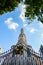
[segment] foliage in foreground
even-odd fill
[[[18,5],[19,4],[21,0],[0,0],[0,14],[2,14],[6,12],[14,10]]]
[[[25,17],[26,15],[27,19],[31,19],[31,20],[35,18],[37,15],[39,21],[40,20],[43,24],[43,0],[25,0],[25,4],[27,5],[26,10]]]
[[[24,3],[26,6],[25,18],[26,16],[27,18],[28,19],[33,20],[37,15],[39,21],[40,20],[43,24],[43,0],[25,0]],[[0,14],[2,14],[9,11],[13,11],[18,5],[18,4],[22,2],[24,0],[0,0]]]

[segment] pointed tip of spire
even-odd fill
[[[21,29],[21,33],[25,32],[24,31],[22,27]]]
[[[23,30],[23,28],[20,29]]]

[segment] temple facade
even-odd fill
[[[12,45],[10,49],[9,50],[5,52],[0,54],[0,65],[43,65],[43,57],[38,53],[34,51],[31,45],[28,45],[25,34],[23,29],[22,28],[19,36],[18,41],[16,45]]]

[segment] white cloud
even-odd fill
[[[25,22],[25,13],[26,9],[25,11],[26,5],[22,4],[21,7],[21,12],[19,17],[20,17],[23,22]]]
[[[36,32],[36,29],[35,28],[31,28],[30,27],[29,32],[32,33]]]
[[[11,21],[14,19],[12,18],[8,18],[5,22],[6,25],[7,23],[8,28],[11,29],[15,30],[19,25],[18,23]]]
[[[43,37],[43,33],[42,32],[41,37]]]
[[[25,19],[25,14],[22,12],[20,16],[21,19],[24,23]]]
[[[11,29],[15,29],[14,30],[18,27],[18,24],[16,23],[12,23],[8,26],[10,30]]]
[[[24,22],[23,26],[26,27],[29,25],[25,23]]]
[[[5,22],[6,24],[10,24],[13,19],[14,18],[8,18]]]

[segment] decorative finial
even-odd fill
[[[21,34],[24,34],[24,31],[22,27],[21,30]]]

